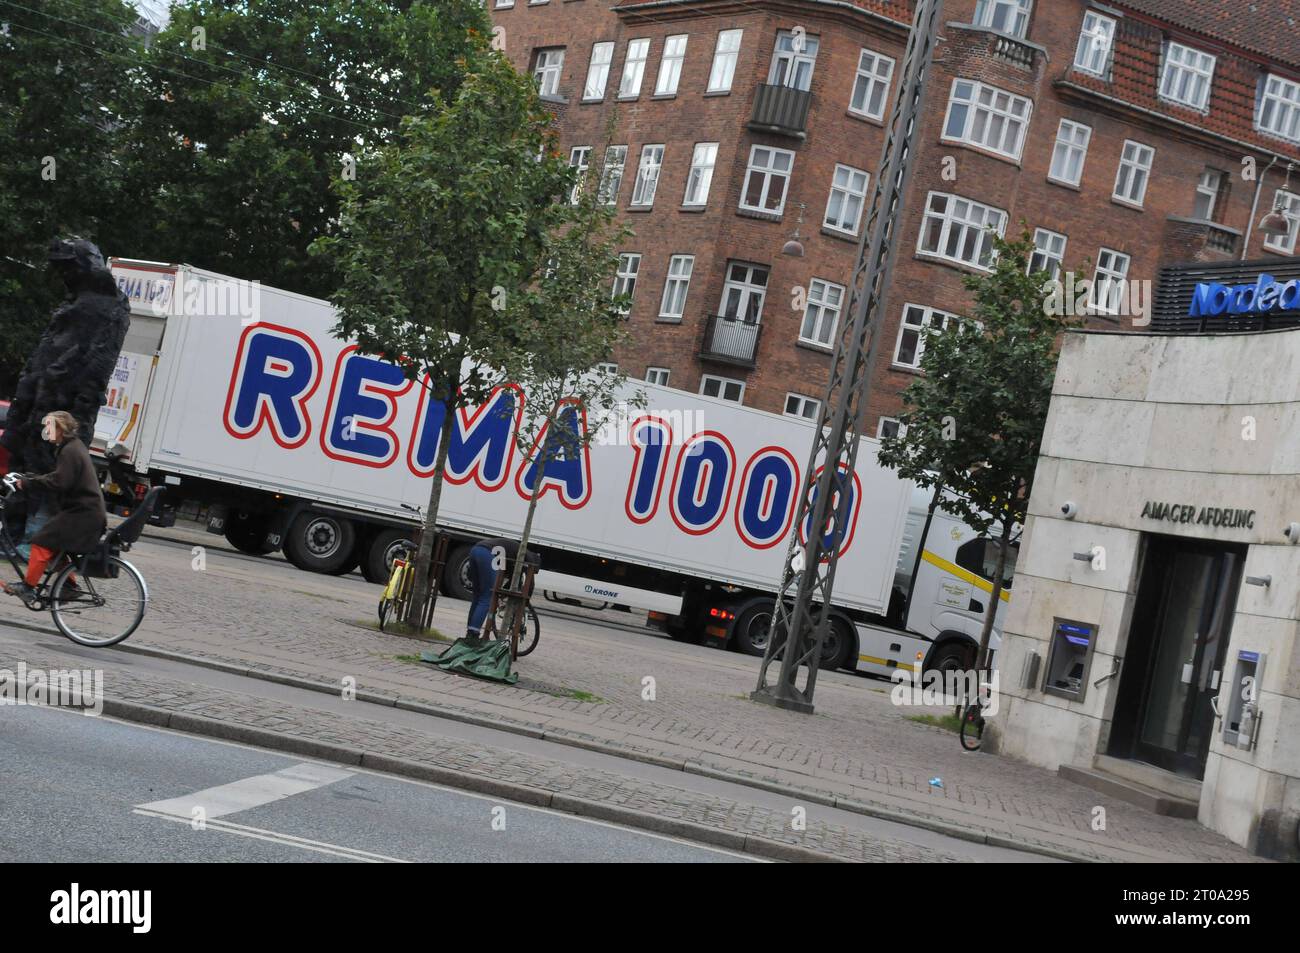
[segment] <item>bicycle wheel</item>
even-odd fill
[[[526,617],[520,630],[517,648],[517,656],[521,657],[529,654],[535,649],[539,641],[540,629],[538,615],[529,603],[526,607]]]
[[[379,631],[384,631],[385,624],[392,604],[391,600],[384,596],[379,602],[378,607],[378,613]]]
[[[105,564],[107,571],[104,578],[91,578],[80,572],[75,564],[69,564],[56,575],[50,587],[50,610],[56,626],[69,639],[81,645],[91,647],[106,647],[122,642],[134,632],[142,620],[148,600],[147,585],[135,566],[116,556],[108,556]]]
[[[960,730],[960,739],[963,749],[969,751],[977,751],[981,745],[984,721],[980,707],[977,703],[968,706],[963,715]]]

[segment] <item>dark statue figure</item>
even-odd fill
[[[106,389],[117,362],[130,322],[130,308],[97,246],[85,239],[57,239],[52,242],[47,260],[68,289],[69,300],[57,309],[22,372],[8,414],[2,439],[11,456],[11,469],[17,472],[44,473],[54,470],[54,446],[41,438],[42,420],[50,411],[69,411],[80,425],[79,436],[88,448],[93,440],[95,419],[106,398]]]

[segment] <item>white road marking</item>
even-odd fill
[[[180,817],[188,822],[192,817],[195,808],[202,808],[204,818],[210,820],[277,801],[352,777],[353,772],[317,763],[301,763],[277,772],[250,777],[229,784],[208,788],[185,796],[138,805],[137,808],[155,813]]]
[[[411,863],[402,859],[339,845],[322,842],[217,819],[205,822],[204,830],[212,830],[279,844],[365,863]],[[136,807],[132,814],[157,818],[175,823],[190,824],[190,818]]]

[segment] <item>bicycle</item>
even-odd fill
[[[108,647],[124,641],[138,628],[147,607],[148,595],[146,582],[135,566],[121,558],[120,553],[129,550],[139,537],[164,488],[155,486],[144,498],[128,518],[116,527],[106,530],[92,551],[79,554],[64,554],[50,563],[41,579],[31,592],[22,596],[23,603],[31,611],[50,611],[55,625],[63,635],[79,645],[94,648]],[[9,473],[0,482],[0,547],[21,580],[24,574],[5,516],[6,505],[18,488],[19,475]]]
[[[420,531],[416,531],[412,539],[400,541],[393,547],[389,578],[382,593],[378,606],[379,629],[382,633],[390,615],[399,620],[404,618],[413,592],[415,579],[414,564],[419,544]],[[401,503],[402,507],[410,511],[423,520],[421,507]]]
[[[988,703],[985,699],[982,689],[985,687],[982,683],[981,690],[977,692],[975,700],[966,706],[962,714],[959,732],[961,747],[967,751],[976,751],[980,749],[986,720],[983,714],[984,709]]]
[[[962,748],[967,751],[978,751],[982,743],[982,737],[985,721],[982,713],[983,709],[981,702],[977,700],[966,707],[961,719],[960,732],[960,740]]]
[[[528,655],[537,647],[540,635],[540,625],[539,618],[530,601],[525,601],[525,618],[520,627],[515,656],[520,657]],[[492,622],[491,638],[508,640],[507,613],[507,605],[503,604],[497,608],[496,617]]]

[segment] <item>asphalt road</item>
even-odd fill
[[[0,813],[0,861],[49,862],[198,861],[295,862],[732,862],[748,860],[735,854],[603,823],[349,768],[53,709],[20,706],[5,708],[0,723],[0,761],[4,776]]]

